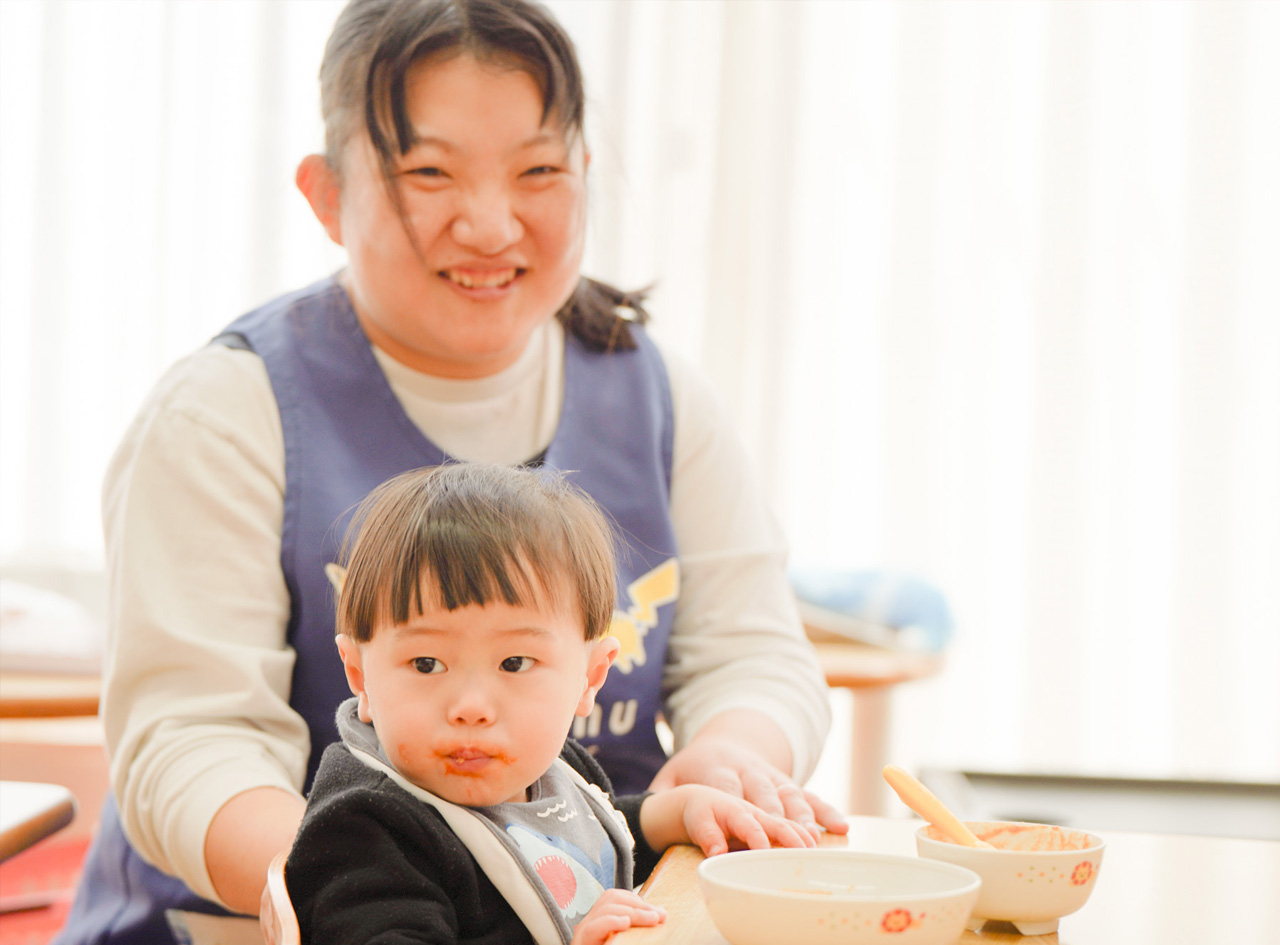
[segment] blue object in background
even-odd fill
[[[788,573],[805,622],[818,628],[880,646],[931,652],[942,651],[953,635],[954,621],[944,594],[935,586],[913,575],[879,570],[856,571],[794,568]]]

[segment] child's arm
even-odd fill
[[[720,790],[702,785],[683,785],[652,794],[645,798],[640,809],[640,826],[646,842],[655,850],[662,850],[676,843],[694,843],[709,857],[728,851],[732,842],[753,849],[768,848],[773,845],[788,847],[814,847],[817,841],[809,831],[788,819],[768,813],[751,803]]]

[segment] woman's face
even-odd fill
[[[375,344],[409,367],[438,376],[462,378],[488,376],[512,364],[524,350],[532,332],[556,313],[577,285],[585,231],[587,156],[579,134],[568,141],[552,115],[544,125],[542,97],[528,73],[461,54],[417,65],[406,78],[406,105],[416,140],[408,152],[395,160],[394,184],[401,194],[407,230],[390,199],[368,135],[357,135],[345,148],[335,212],[325,227],[349,254],[348,289],[364,329]]]

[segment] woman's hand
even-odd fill
[[[612,935],[634,926],[656,926],[665,920],[666,914],[664,910],[646,902],[634,892],[615,888],[605,891],[581,921],[576,926],[571,945],[603,945]]]
[[[709,786],[750,802],[765,812],[783,817],[801,826],[814,837],[820,836],[820,827],[834,833],[848,833],[848,823],[844,815],[834,807],[801,787],[757,752],[746,746],[743,740],[726,735],[700,735],[690,745],[673,755],[659,771],[651,785],[651,791],[660,792],[681,785],[700,784]]]
[[[814,847],[818,843],[812,833],[793,821],[767,812],[747,801],[706,785],[683,785],[647,796],[640,809],[640,826],[646,840],[653,849],[662,850],[676,843],[692,843],[700,847],[706,856],[714,856],[734,848],[767,849],[773,846],[794,847]]]

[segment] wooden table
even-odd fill
[[[848,689],[853,696],[849,780],[848,813],[858,815],[884,815],[886,786],[880,773],[889,759],[890,714],[892,689],[900,684],[928,677],[940,671],[944,661],[939,654],[894,651],[853,641],[806,623],[805,631],[814,643],[828,686]]]
[[[0,718],[42,718],[76,716],[96,716],[98,711],[101,680],[98,675],[45,673],[10,670],[0,673]]]
[[[35,782],[0,781],[0,861],[7,860],[68,825],[75,815],[76,805],[72,793],[64,786]]]
[[[1093,894],[1081,910],[1062,919],[1058,932],[1036,936],[1019,936],[1011,925],[990,922],[979,932],[965,932],[958,941],[964,945],[1017,942],[1023,945],[1258,945],[1280,939],[1280,842],[1109,831],[1101,834],[1108,846]],[[669,915],[661,927],[629,930],[610,940],[610,945],[729,945],[709,920],[697,882],[696,869],[702,857],[696,847],[682,845],[669,849],[641,891],[641,896],[664,907]],[[915,855],[914,835],[920,820],[852,817],[849,839],[828,836],[826,845],[850,847],[859,851]]]

